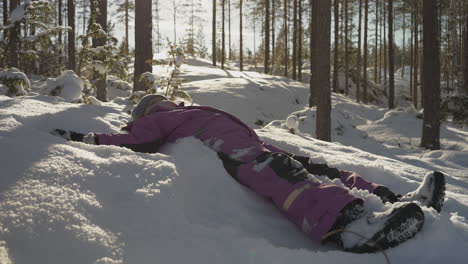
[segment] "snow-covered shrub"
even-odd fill
[[[26,75],[22,72],[15,68],[11,68],[7,71],[0,71],[0,83],[6,87],[6,91],[2,92],[8,96],[19,96],[26,95],[29,90],[30,92],[30,82]]]
[[[179,46],[173,45],[169,43],[169,47],[168,54],[170,58],[169,66],[171,70],[171,74],[169,78],[161,78],[159,81],[159,85],[161,88],[161,93],[168,97],[172,100],[176,100],[178,98],[191,102],[192,100],[189,94],[185,92],[180,90],[182,86],[183,79],[179,78],[180,68],[185,61],[185,58],[183,48]]]
[[[157,83],[158,79],[156,75],[150,72],[146,72],[140,75],[140,82],[146,87],[146,91],[149,93],[156,93],[157,91]]]
[[[84,85],[84,84],[80,77],[77,76],[74,71],[69,70],[63,72],[59,77],[55,79],[50,77],[47,81],[47,86],[46,91],[48,95],[61,97],[71,102],[75,102],[80,101]]]
[[[445,119],[451,117],[454,124],[461,126],[468,126],[468,96],[464,95],[459,95],[457,96],[453,96],[447,97],[442,100],[441,107],[442,118]]]
[[[108,100],[112,100],[117,97],[129,97],[132,93],[132,87],[129,83],[118,78],[117,76],[109,75],[107,79],[107,96]]]

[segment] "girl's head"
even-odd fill
[[[168,111],[176,109],[177,105],[164,96],[162,95],[150,94],[143,97],[137,105],[132,111],[132,119],[135,120],[148,114],[153,112],[160,111]]]

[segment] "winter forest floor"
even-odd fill
[[[322,245],[311,241],[286,219],[267,201],[240,185],[227,174],[215,153],[193,138],[188,138],[166,147],[159,154],[144,154],[113,146],[97,146],[65,141],[48,133],[56,127],[85,133],[94,131],[115,132],[128,121],[129,115],[121,111],[126,107],[119,98],[99,106],[70,103],[58,97],[31,94],[24,97],[11,98],[0,95],[0,264],[45,263],[49,264],[62,263],[256,263],[387,263],[383,254],[356,254],[343,252],[332,245]],[[332,95],[332,143],[315,140],[315,108],[308,109],[309,85],[282,77],[214,68],[207,61],[191,59],[182,67],[183,89],[190,94],[195,104],[217,107],[233,114],[255,128],[262,139],[290,152],[311,156],[314,161],[325,162],[342,169],[357,171],[372,181],[386,185],[399,194],[414,190],[428,171],[439,170],[447,175],[447,196],[441,214],[424,207],[426,222],[421,232],[409,241],[386,252],[391,263],[466,263],[465,250],[468,246],[468,131],[444,122],[441,128],[441,151],[427,151],[418,147],[422,123],[416,111],[403,107],[391,111],[375,106],[356,103],[353,99],[337,94]],[[382,211],[391,205],[383,205],[377,197],[366,192],[351,190],[365,199],[367,209]],[[288,130],[287,120],[298,120],[298,130],[292,135]],[[155,72],[161,76],[170,74],[165,67],[155,67]],[[408,83],[400,78],[396,87],[403,87]],[[32,82],[39,88],[40,82]]]

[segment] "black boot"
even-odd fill
[[[363,200],[354,200],[343,208],[340,212],[340,216],[337,219],[332,227],[329,232],[330,235],[321,242],[325,243],[328,242],[332,242],[336,243],[342,247],[340,236],[342,231],[339,231],[349,224],[359,218],[366,214],[366,211],[363,206]]]
[[[398,245],[415,236],[421,229],[424,223],[424,215],[420,207],[414,203],[409,203],[397,206],[384,212],[376,212],[370,213],[352,222],[345,227],[345,231],[340,234],[341,244],[344,250],[357,253],[367,253],[374,252],[397,246]]]
[[[421,185],[416,190],[405,195],[398,200],[403,201],[419,201],[423,206],[430,207],[434,208],[437,212],[440,212],[444,202],[445,197],[446,183],[444,174],[438,171],[433,171],[435,172],[427,173]]]

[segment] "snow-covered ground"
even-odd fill
[[[11,98],[0,95],[0,235],[0,264],[39,263],[55,264],[68,263],[256,263],[385,263],[384,254],[356,254],[343,252],[332,245],[322,245],[311,241],[283,217],[274,206],[239,184],[226,173],[215,153],[191,137],[166,147],[158,154],[144,154],[113,146],[97,146],[65,141],[48,133],[56,127],[85,133],[93,131],[116,132],[128,121],[129,115],[122,112],[124,105],[115,100],[99,106],[70,103],[58,97],[39,95]],[[441,130],[442,151],[426,151],[418,147],[422,122],[413,111],[400,109],[391,111],[368,105],[361,105],[341,95],[333,95],[332,144],[314,139],[315,109],[307,109],[309,86],[283,78],[250,72],[226,71],[211,67],[207,61],[192,60],[182,67],[182,77],[188,80],[183,86],[197,104],[214,106],[234,114],[255,128],[263,139],[291,152],[310,156],[316,161],[325,161],[339,168],[358,171],[368,179],[388,186],[400,194],[416,188],[426,172],[437,169],[447,173],[447,196],[441,214],[424,207],[426,222],[421,232],[413,239],[385,252],[392,263],[465,263],[468,238],[468,131],[444,123]],[[356,194],[366,198],[368,208],[379,210],[386,208],[376,196],[354,190]],[[289,133],[285,120],[293,114],[300,121],[296,134]],[[155,67],[158,75],[169,74],[163,67]],[[257,124],[269,124],[263,128]]]

